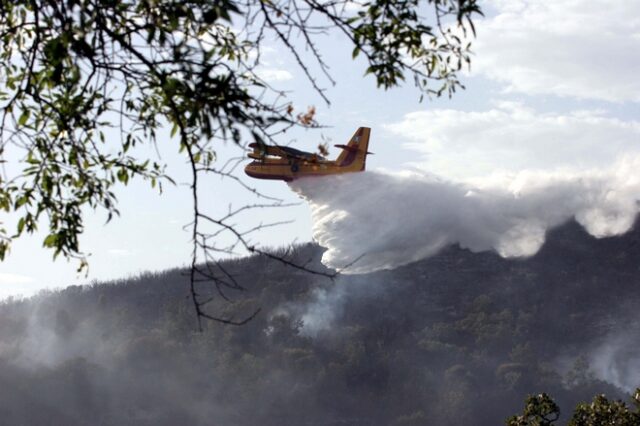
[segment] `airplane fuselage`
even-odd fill
[[[245,173],[253,178],[292,181],[299,178],[309,176],[323,176],[346,173],[360,172],[365,169],[365,163],[370,132],[369,128],[361,127],[356,132],[347,145],[339,145],[343,150],[336,160],[328,160],[316,154],[304,152],[281,146],[260,146],[253,143],[254,151],[248,155],[254,160],[245,167]]]
[[[275,159],[263,162],[261,161],[253,161],[245,167],[245,173],[252,177],[260,179],[269,179],[291,181],[304,176],[321,176],[352,172],[358,172],[363,170],[363,168],[355,169],[338,166],[334,161],[320,161],[312,162],[304,160],[294,160],[290,161],[286,159]]]

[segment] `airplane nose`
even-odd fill
[[[252,163],[249,164],[244,167],[245,174],[246,174],[251,177],[259,177],[259,174],[256,166]]]

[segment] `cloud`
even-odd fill
[[[474,43],[473,70],[492,79],[506,84],[506,91],[537,95],[554,95],[619,102],[626,101],[640,102],[640,80],[636,77],[640,64],[640,56],[636,54],[640,49],[640,2],[630,1],[586,0],[493,0],[488,4],[498,11],[494,16],[478,23],[478,36]]]
[[[34,291],[33,285],[35,284],[35,279],[32,277],[20,274],[8,273],[0,273],[0,300],[10,296],[15,296],[28,294],[32,294]]]
[[[107,249],[108,254],[118,257],[125,257],[134,255],[134,252],[128,249],[111,248],[113,249]]]
[[[387,174],[375,172],[331,176],[321,179],[300,179],[291,183],[291,187],[310,203],[313,222],[313,238],[327,250],[322,257],[323,264],[347,273],[365,273],[383,269],[390,269],[429,257],[448,245],[456,244],[474,251],[494,250],[504,257],[521,257],[534,255],[543,244],[547,230],[574,218],[597,238],[625,233],[633,225],[638,208],[637,198],[640,191],[640,155],[626,158],[606,169],[577,172],[563,171],[527,171],[484,179],[476,185],[457,183],[415,173]]]
[[[364,2],[356,1],[350,1],[352,0],[345,2],[343,5],[345,11],[352,13],[355,15],[355,13],[362,11],[366,9],[365,3]]]
[[[288,81],[293,79],[293,75],[288,71],[283,69],[269,68],[259,68],[256,73],[264,80],[268,82],[275,82]]]
[[[253,49],[249,50],[247,60],[251,63],[255,62],[256,67],[255,70],[256,75],[268,83],[282,82],[291,80],[295,77],[291,72],[284,68],[285,62],[281,53],[277,48],[267,45],[261,45],[259,50],[257,49]]]
[[[409,141],[405,146],[423,153],[423,165],[428,170],[437,174],[458,179],[489,174],[497,170],[516,171],[527,169],[553,169],[566,166],[579,167],[595,167],[613,162],[622,155],[631,152],[640,152],[640,121],[626,121],[608,116],[601,111],[575,111],[563,114],[541,113],[514,102],[500,102],[490,110],[467,112],[447,109],[419,111],[406,114],[401,121],[385,125],[385,129]]]
[[[9,285],[24,284],[28,284],[34,282],[34,279],[31,277],[19,274],[7,273],[0,273],[0,285]]]

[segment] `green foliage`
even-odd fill
[[[515,416],[506,421],[507,426],[550,426],[559,418],[560,410],[556,403],[545,393],[528,397],[525,404],[523,415]]]
[[[568,426],[596,426],[605,425],[628,426],[635,426],[640,424],[640,387],[635,392],[633,399],[636,410],[630,410],[623,401],[610,401],[603,395],[596,395],[591,404],[585,403],[581,403],[577,406]]]
[[[415,0],[373,0],[365,3],[362,12],[349,13],[346,0],[319,3],[314,0],[294,1],[176,0],[167,1],[147,0],[109,1],[83,0],[46,1],[40,0],[4,0],[0,2],[0,159],[8,172],[0,176],[0,210],[16,216],[16,231],[0,228],[0,260],[6,255],[12,238],[33,232],[45,221],[48,228],[43,244],[58,255],[84,258],[77,238],[83,231],[83,216],[87,209],[104,209],[109,218],[118,213],[114,187],[127,185],[133,178],[145,178],[154,188],[167,179],[162,163],[152,162],[137,146],[155,143],[157,138],[177,138],[176,149],[184,153],[192,168],[192,186],[196,188],[198,173],[211,172],[216,158],[214,141],[232,141],[239,144],[249,135],[260,142],[295,124],[314,125],[313,119],[294,119],[292,106],[282,99],[282,94],[265,83],[256,71],[262,41],[270,34],[289,50],[320,95],[325,97],[297,50],[308,46],[326,72],[314,40],[320,29],[341,31],[354,44],[354,56],[363,53],[368,61],[367,73],[373,73],[380,87],[391,88],[412,74],[420,91],[429,94],[452,93],[459,84],[456,73],[468,59],[469,45],[460,35],[474,29],[471,19],[480,12],[475,0],[428,0],[437,22],[428,26],[419,15],[422,6]],[[294,39],[293,32],[304,34],[302,45]],[[194,210],[197,217],[197,196],[194,189]]]
[[[635,392],[633,399],[636,409],[631,411],[623,401],[611,401],[603,395],[594,396],[592,403],[582,403],[578,404],[568,424],[570,426],[601,426],[605,425],[628,426],[637,426],[640,422],[640,387]],[[514,416],[507,420],[507,426],[547,426],[555,424],[561,412],[558,406],[549,395],[544,393],[536,396],[529,396],[526,401],[523,415]]]
[[[416,85],[428,93],[439,96],[447,91],[451,95],[459,84],[454,74],[461,69],[464,63],[470,64],[469,45],[465,46],[462,39],[466,36],[467,27],[463,26],[450,26],[451,22],[444,22],[445,18],[451,15],[455,16],[459,25],[464,18],[468,20],[470,30],[475,31],[470,18],[474,13],[482,13],[475,1],[447,2],[434,1],[435,19],[432,25],[426,25],[419,15],[419,0],[398,0],[396,1],[372,1],[364,4],[364,9],[350,20],[353,24],[354,58],[362,52],[366,55],[370,64],[366,71],[376,76],[378,86],[387,89],[395,86],[405,79],[405,70],[402,64],[410,63],[419,64],[421,72],[414,75]],[[434,90],[428,84],[430,78],[443,81],[442,85]]]

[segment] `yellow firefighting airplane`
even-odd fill
[[[365,171],[366,156],[373,153],[367,152],[371,128],[360,127],[355,133],[347,145],[334,145],[343,150],[336,160],[328,160],[318,154],[306,152],[283,146],[273,146],[256,143],[248,145],[254,150],[247,155],[254,160],[245,167],[245,173],[252,177],[260,179],[272,179],[289,181],[308,176],[320,176]]]

